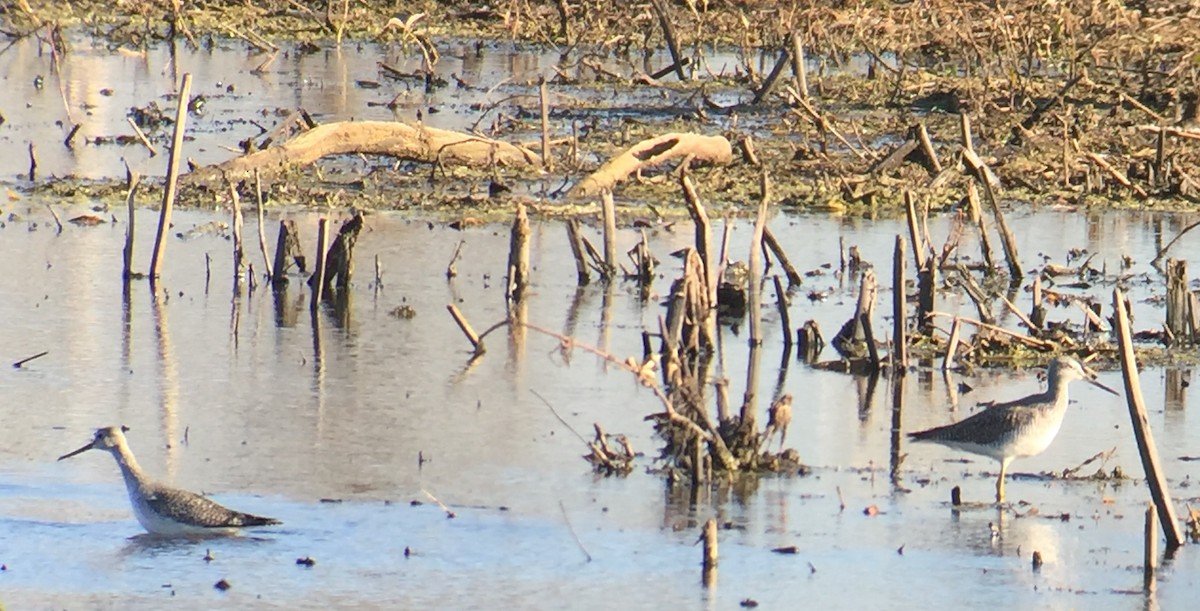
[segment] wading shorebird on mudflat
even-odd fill
[[[1035,456],[1045,450],[1057,435],[1069,404],[1068,385],[1074,381],[1085,381],[1114,395],[1119,393],[1095,380],[1095,375],[1089,372],[1074,358],[1060,356],[1051,361],[1047,375],[1047,390],[1012,401],[993,405],[959,422],[909,434],[912,440],[934,442],[956,449],[992,458],[1000,462],[1000,471],[996,487],[998,504],[1004,501],[1004,481],[1009,464],[1016,458]]]
[[[235,534],[241,528],[282,524],[278,520],[228,509],[201,495],[155,482],[142,471],[129,447],[124,433],[129,428],[115,426],[98,429],[90,443],[60,457],[60,461],[90,450],[107,451],[114,457],[121,471],[135,515],[139,523],[151,534],[169,537],[187,537]]]

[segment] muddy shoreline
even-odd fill
[[[34,36],[44,50],[70,55],[73,37],[100,37],[117,53],[136,53],[156,44],[184,50],[231,44],[273,58],[339,49],[426,58],[412,74],[426,74],[426,92],[501,86],[483,74],[477,83],[429,81],[438,64],[495,52],[496,45],[511,45],[514,52],[559,52],[559,60],[543,71],[553,97],[549,125],[553,169],[516,169],[477,164],[433,171],[409,164],[408,171],[369,175],[335,157],[283,172],[270,185],[287,185],[280,203],[384,209],[421,209],[443,216],[510,210],[513,198],[535,205],[534,212],[560,215],[596,211],[591,202],[563,198],[564,186],[576,183],[605,161],[640,140],[671,131],[725,136],[736,149],[731,163],[695,171],[700,194],[725,212],[735,214],[764,197],[784,209],[870,215],[899,213],[907,189],[934,211],[962,206],[972,171],[962,164],[963,115],[970,121],[971,146],[996,179],[1001,201],[1070,206],[1185,209],[1196,201],[1196,72],[1185,67],[1188,51],[1167,36],[1195,31],[1196,17],[1153,2],[1141,10],[1103,10],[1074,2],[1047,9],[1036,3],[1014,3],[997,10],[981,3],[933,3],[920,12],[910,6],[780,9],[769,3],[714,4],[701,10],[656,3],[636,6],[632,32],[613,9],[569,3],[518,6],[506,11],[429,3],[397,25],[386,7],[354,6],[344,15],[314,13],[295,3],[270,3],[258,8],[185,4],[178,13],[135,3],[126,15],[86,4],[31,3],[0,15],[10,41]],[[537,81],[507,83],[520,99],[475,112],[500,118],[476,127],[474,134],[530,145],[541,137],[536,105]],[[672,162],[614,187],[615,197],[641,214],[667,214],[680,199]],[[9,185],[31,194],[77,197],[113,203],[125,199],[122,175],[103,180],[18,181]],[[224,185],[187,181],[180,201],[221,203]],[[796,93],[795,64],[785,65],[794,35],[804,46],[808,95]],[[152,180],[142,186],[147,205],[162,186]],[[410,122],[439,109],[431,106],[396,118]],[[738,59],[736,64],[710,62],[719,49]],[[664,23],[671,23],[675,49],[668,54]],[[669,70],[675,54],[687,61],[687,69]],[[381,71],[380,85],[395,88],[399,84]],[[260,108],[278,117],[295,108]],[[222,148],[245,148],[246,142],[222,141]],[[83,146],[138,147],[134,142]],[[929,147],[915,147],[918,131]],[[772,71],[783,75],[768,89]],[[164,90],[163,107],[175,104]],[[598,91],[591,99],[574,92]]]

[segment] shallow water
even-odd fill
[[[16,273],[0,274],[0,356],[9,363],[45,350],[50,354],[0,374],[7,409],[0,444],[0,601],[9,609],[253,605],[257,607],[656,608],[671,606],[730,608],[749,597],[768,607],[959,607],[1126,608],[1187,605],[1196,586],[1194,554],[1184,553],[1163,572],[1155,599],[1141,595],[1143,486],[1014,478],[1008,484],[1010,499],[1030,502],[1014,510],[949,509],[949,489],[960,484],[967,500],[989,500],[997,465],[934,446],[903,444],[897,482],[891,482],[891,390],[885,378],[868,401],[865,380],[784,361],[772,305],[757,383],[761,409],[778,390],[799,396],[788,441],[815,470],[809,477],[772,476],[704,496],[697,504],[645,471],[658,447],[644,416],[657,410],[655,400],[624,374],[577,349],[566,363],[555,339],[530,330],[523,339],[500,330],[487,337],[488,353],[475,363],[444,305],[456,302],[479,331],[502,319],[507,227],[482,225],[459,232],[396,213],[371,215],[355,249],[359,264],[348,321],[324,308],[312,318],[299,277],[278,301],[264,288],[233,295],[229,240],[217,235],[170,239],[158,301],[145,282],[134,282],[126,301],[119,278],[124,224],[65,228],[60,236],[43,208],[22,205],[0,231],[0,253]],[[623,356],[640,354],[640,335],[665,310],[657,305],[680,265],[665,254],[691,242],[690,227],[651,229],[652,249],[664,262],[648,306],[629,284],[577,290],[562,224],[534,221],[529,321]],[[95,426],[129,424],[132,447],[149,473],[240,509],[281,518],[285,526],[206,542],[160,542],[141,537],[112,459],[94,451],[60,463],[54,458],[86,442]],[[1125,254],[1154,282],[1130,282],[1138,330],[1161,326],[1162,309],[1145,298],[1161,292],[1161,280],[1147,264],[1161,243],[1192,219],[1183,216],[1091,213],[1043,208],[1011,214],[1028,268],[1041,252],[1061,263],[1072,246],[1098,253],[1092,265],[1115,270]],[[1065,469],[1115,446],[1105,468],[1141,472],[1123,400],[1079,384],[1064,429],[1047,452],[1013,465],[1020,475]],[[906,229],[897,221],[776,215],[771,226],[801,271],[836,262],[839,237],[878,266],[882,311],[888,310],[892,240]],[[919,370],[906,377],[902,431],[917,430],[966,416],[977,401],[1011,398],[1040,388],[1034,373],[981,371],[975,377]],[[1151,420],[1178,501],[1188,499],[1196,466],[1177,458],[1197,454],[1200,420],[1190,417],[1191,387],[1166,401],[1167,377],[1191,371],[1146,369],[1141,375]],[[575,430],[589,437],[595,421],[648,455],[626,478],[596,479],[583,459],[584,447],[532,392],[543,395]],[[794,326],[812,317],[830,337],[853,308],[855,282],[826,275],[807,279],[790,306]],[[721,521],[719,584],[707,590],[700,585],[699,526],[710,516]],[[745,330],[722,326],[723,370],[737,398],[745,386]],[[299,222],[306,252],[313,250],[316,214],[276,211],[266,221],[272,232],[282,214]],[[176,211],[175,233],[215,220],[208,212]],[[457,279],[447,282],[443,272],[459,239],[467,243]],[[737,223],[731,253],[743,259],[751,226]],[[937,241],[949,234],[951,218],[934,217],[930,227]],[[971,305],[952,297],[940,308],[970,314]],[[384,287],[372,287],[372,260],[379,255]],[[156,217],[139,212],[138,230],[149,235]],[[416,309],[411,321],[388,314],[402,304]],[[1076,310],[1056,309],[1050,319],[1082,320]],[[136,252],[139,269],[149,260],[149,238]],[[628,249],[639,236],[626,229],[617,248]],[[831,291],[824,302],[805,299],[808,290]],[[798,555],[776,555],[771,548],[797,545]],[[976,389],[950,400],[960,380]],[[1119,373],[1104,372],[1101,381],[1119,388]],[[1038,572],[1029,563],[1036,549],[1046,561]],[[449,520],[426,491],[456,512]],[[221,578],[233,585],[226,593],[211,587]],[[250,262],[260,262],[257,246],[247,246]],[[1110,286],[1092,290],[1107,304]]]

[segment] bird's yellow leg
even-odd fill
[[[1001,461],[1000,472],[996,487],[997,493],[997,503],[1003,503],[1005,498],[1005,481],[1007,469],[1011,459]]]

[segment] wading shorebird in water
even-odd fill
[[[1082,380],[1115,395],[1120,395],[1116,391],[1102,384],[1075,359],[1067,357],[1057,357],[1050,363],[1047,375],[1047,390],[1009,402],[996,404],[959,422],[909,434],[912,440],[934,442],[956,449],[992,458],[1000,462],[1000,472],[996,487],[998,504],[1004,501],[1004,482],[1009,464],[1016,458],[1035,456],[1045,450],[1057,435],[1069,403],[1068,386],[1070,382]]]
[[[222,506],[200,495],[154,482],[142,471],[129,447],[124,433],[129,428],[113,426],[99,429],[95,432],[93,440],[85,446],[59,457],[60,461],[90,450],[107,451],[114,457],[121,471],[135,515],[139,523],[151,534],[170,537],[180,536],[187,537],[234,534],[241,528],[282,524],[278,520],[235,511]]]

